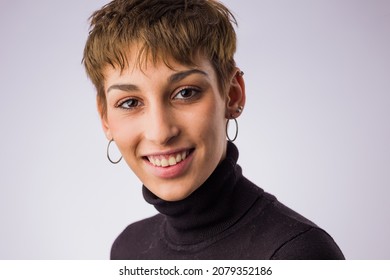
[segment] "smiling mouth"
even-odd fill
[[[145,157],[145,159],[149,161],[153,166],[160,167],[168,167],[176,165],[186,159],[188,155],[192,153],[194,149],[191,149],[167,155],[154,155]]]

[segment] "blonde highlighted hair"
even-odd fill
[[[197,55],[202,55],[209,59],[219,79],[219,89],[223,92],[235,67],[234,54],[236,50],[236,36],[233,24],[237,25],[234,15],[222,4],[215,0],[114,0],[92,14],[90,18],[91,23],[89,35],[84,50],[83,61],[87,74],[96,88],[98,101],[104,115],[106,111],[106,101],[104,89],[104,68],[109,65],[122,71],[129,66],[128,61],[129,49],[136,44],[139,48],[135,60],[140,68],[150,58],[154,63],[161,60],[169,66],[168,60],[172,59],[184,65],[193,65]]]

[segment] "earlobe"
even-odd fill
[[[226,117],[227,119],[236,118],[240,116],[242,112],[245,105],[246,98],[245,91],[245,83],[243,78],[243,74],[244,74],[240,69],[236,69],[233,77],[231,81],[230,87],[228,93],[227,104]]]
[[[105,107],[97,97],[97,107],[101,122],[103,130],[106,136],[107,140],[112,140],[113,138],[111,134],[107,118],[107,115]]]
[[[107,140],[113,140],[113,138],[110,131],[107,121],[107,119],[104,115],[102,118],[101,116],[101,121],[104,132],[106,136]]]

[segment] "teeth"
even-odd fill
[[[148,159],[152,165],[156,166],[161,167],[173,166],[182,161],[185,160],[188,154],[188,151],[184,151],[175,155],[170,155],[168,158],[163,156],[149,156]]]
[[[171,156],[170,155],[169,160],[168,162],[170,166],[175,165],[177,162],[175,158],[176,157]]]
[[[163,158],[161,161],[161,166],[164,167],[168,166],[169,164],[167,159]]]

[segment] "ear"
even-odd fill
[[[111,133],[107,119],[107,111],[105,103],[104,102],[106,101],[102,101],[101,98],[97,97],[97,106],[98,112],[100,117],[103,130],[106,136],[107,140],[112,140],[113,138],[111,134]]]
[[[245,83],[243,78],[243,74],[244,74],[241,70],[237,68],[234,73],[229,86],[228,91],[228,95],[226,107],[226,112],[225,116],[227,119],[236,118],[240,116],[245,105],[246,98],[245,89]]]

